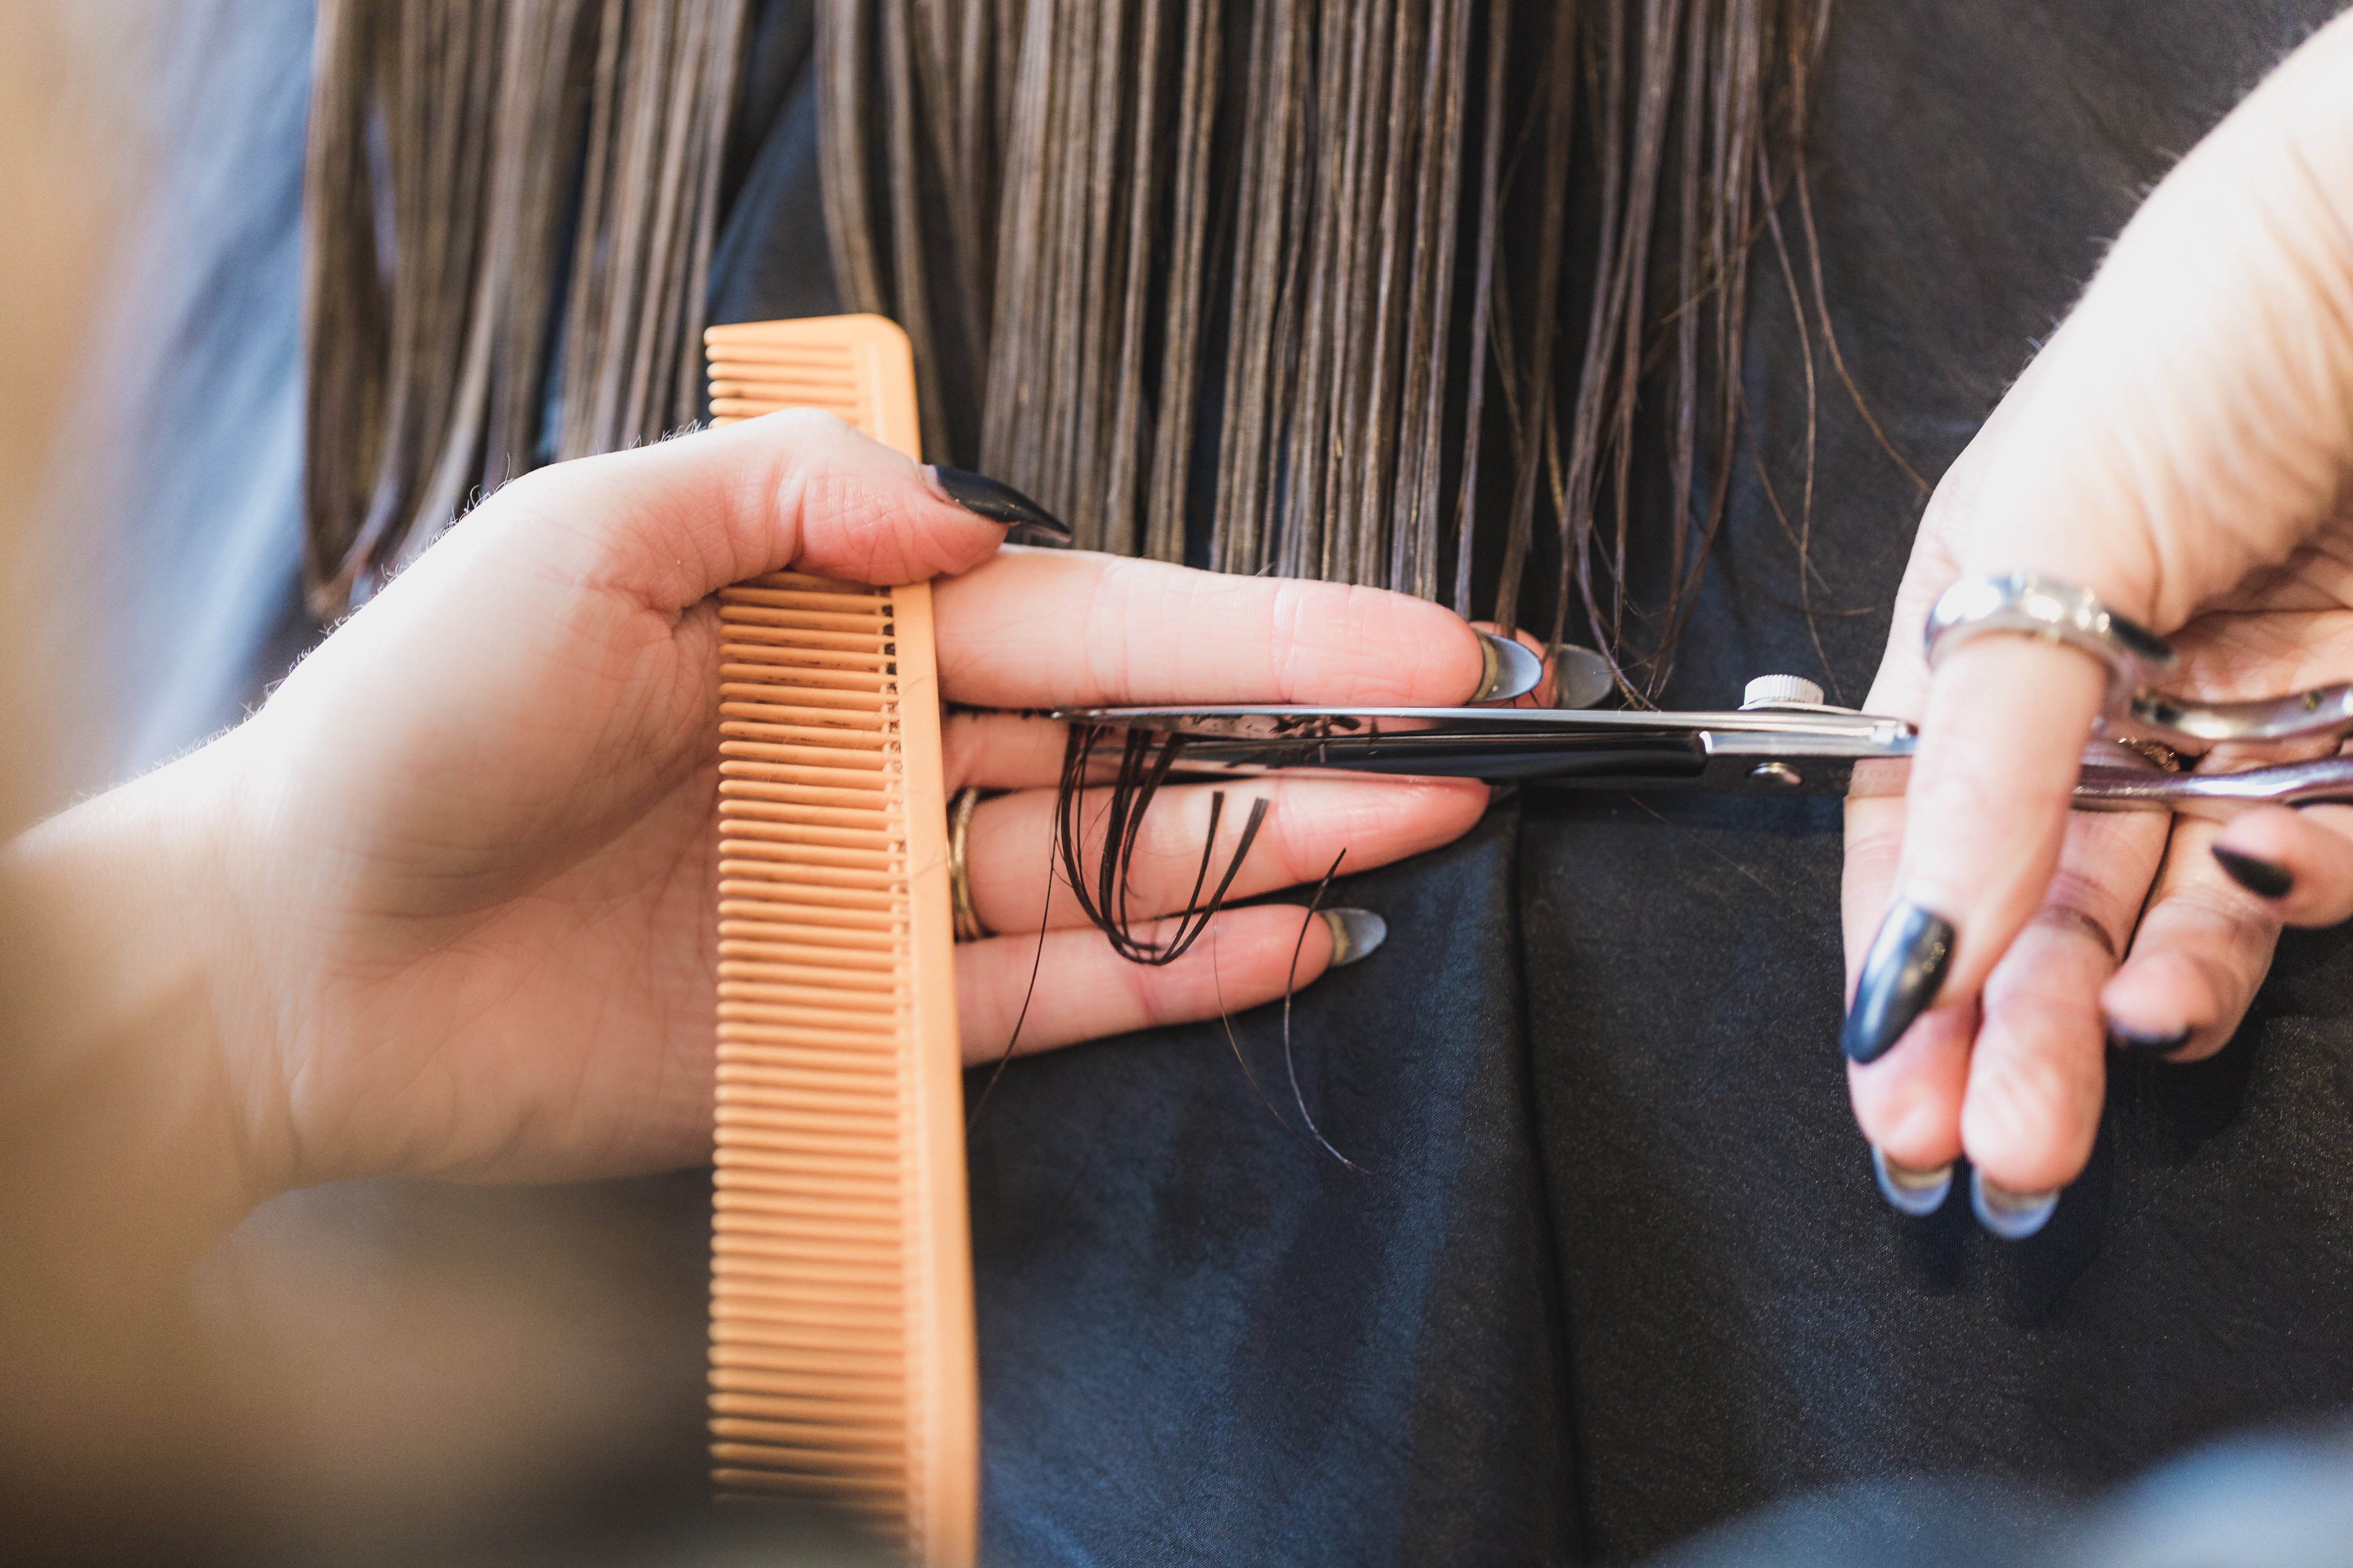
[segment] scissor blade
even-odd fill
[[[1697,787],[1736,793],[1838,794],[1856,760],[1908,755],[1912,731],[1905,722],[1832,710],[1680,712],[1499,709],[1233,707],[1070,710],[1053,715],[1067,721],[1183,736],[1185,770],[1255,772],[1279,768],[1472,778],[1559,787],[1641,789]]]

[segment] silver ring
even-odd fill
[[[2031,636],[2078,648],[2100,662],[2109,676],[2104,713],[2120,719],[2131,712],[2134,698],[2177,667],[2178,658],[2170,644],[2147,628],[2109,610],[2096,595],[2079,586],[2029,572],[1963,577],[1939,596],[1926,621],[1924,653],[1932,669],[1954,649],[1978,636],[1997,632]]]
[[[2191,755],[2224,742],[2271,743],[2353,732],[2353,681],[2255,700],[2214,701],[2174,696],[2153,689],[2153,677],[2175,671],[2179,658],[2169,643],[2136,623],[2111,612],[2091,593],[2072,584],[2021,573],[1962,578],[1940,595],[1926,622],[1924,650],[1932,670],[1955,647],[1982,633],[2000,631],[2038,637],[2081,649],[2101,662],[2108,675],[2108,690],[2098,730],[2116,740],[2154,742]]]

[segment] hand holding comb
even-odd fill
[[[106,1212],[170,1216],[171,1247],[139,1247],[136,1267],[166,1274],[277,1192],[373,1174],[510,1183],[578,1180],[701,1164],[712,1147],[712,896],[723,738],[729,746],[728,881],[817,915],[783,921],[781,952],[732,952],[728,1023],[751,1043],[806,1025],[810,1051],[872,1044],[876,992],[795,975],[873,942],[872,895],[894,896],[890,825],[873,826],[873,784],[906,757],[912,595],[807,579],[926,580],[951,692],[997,712],[955,712],[939,748],[947,778],[1001,790],[967,815],[976,917],[1004,933],[956,948],[955,1015],[923,1014],[933,1084],[1009,1048],[1034,1049],[1256,1006],[1366,948],[1328,921],[1278,904],[1229,909],[1181,963],[1131,964],[1048,889],[1047,859],[1065,730],[1038,712],[1055,704],[1279,700],[1320,703],[1460,701],[1482,678],[1481,642],[1449,611],[1397,595],[1195,573],[1158,563],[997,548],[1007,533],[910,462],[829,417],[794,415],[553,467],[504,486],[327,638],[248,721],[200,750],[49,821],[6,848],[8,875],[40,891],[44,917],[21,961],[75,980],[85,1034],[119,1043],[119,1070],[64,1108],[47,1089],[18,1097],[14,1145],[29,1168],[102,1138],[125,1152]],[[819,1137],[837,1111],[873,1110],[872,1084],[741,1079],[729,1089],[744,1181],[731,1187],[723,1262],[770,1346],[746,1342],[727,1373],[776,1374],[786,1386],[722,1391],[779,1403],[730,1411],[728,1441],[783,1452],[776,1490],[825,1490],[939,1560],[941,1527],[909,1529],[901,1385],[864,1356],[905,1337],[879,1333],[868,1219],[923,1235],[907,1209],[871,1205],[828,1230],[838,1182],[812,1212],[764,1181],[756,1140]],[[1264,833],[1232,887],[1238,898],[1321,878],[1344,846],[1353,870],[1440,844],[1476,820],[1487,795],[1479,785],[1253,780],[1239,803],[1271,802]],[[1180,922],[1217,792],[1171,784],[1133,845],[1137,935]],[[806,733],[716,733],[723,641],[733,685],[759,685],[789,668],[798,700],[724,721]],[[777,1237],[818,1245],[779,1293],[759,1276],[760,1249]],[[802,577],[738,594],[723,622],[720,590],[786,565]],[[109,1009],[165,994],[188,1005],[171,1016]],[[848,781],[758,777],[761,767],[831,769]],[[857,1464],[878,1427],[902,1435],[881,1463]],[[871,1174],[849,1142],[806,1152]],[[921,852],[902,856],[911,890],[930,870]],[[220,1092],[190,1098],[191,1073]]]
[[[1297,692],[1427,700],[1525,682],[1532,660],[1430,604],[1329,584],[1210,577],[1155,563],[1008,553],[940,583],[882,589],[783,571],[722,591],[720,993],[712,1398],[714,1471],[723,1494],[814,1497],[850,1510],[927,1564],[970,1561],[977,1487],[977,1436],[942,725],[934,627],[944,617],[958,625],[957,680],[971,700],[1034,709],[1052,691]],[[964,1021],[963,1060],[1139,1026],[1244,1009],[1372,951],[1383,928],[1368,910],[1329,910],[1322,921],[1283,905],[1229,910],[1188,963],[1137,969],[1051,900],[1039,861],[1060,803],[1088,822],[1102,813],[1050,789],[1063,728],[1039,716],[998,711],[955,714],[949,738],[962,773],[1011,789],[978,808],[960,796],[957,832],[971,837],[983,915],[1035,934],[969,946],[979,1012]],[[1142,918],[1124,952],[1147,963],[1206,922],[1185,879],[1225,837],[1236,898],[1322,877],[1344,847],[1355,869],[1442,844],[1476,821],[1488,792],[1460,784],[1297,780],[1256,787],[1220,830],[1219,791],[1171,786],[1115,868]],[[717,326],[706,332],[717,424],[795,407],[820,407],[913,458],[918,446],[907,341],[877,316]],[[1018,528],[1041,516],[1026,499],[974,475],[934,469],[931,479],[964,507]],[[1269,825],[1257,855],[1231,851],[1245,815]]]

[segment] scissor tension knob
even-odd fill
[[[1823,704],[1824,691],[1819,684],[1804,678],[1784,674],[1773,674],[1755,678],[1746,683],[1741,706],[1746,709],[1790,705],[1818,707]]]

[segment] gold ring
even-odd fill
[[[979,920],[973,902],[966,858],[969,830],[975,810],[983,797],[983,792],[975,786],[959,790],[949,804],[948,864],[955,940],[959,943],[978,941],[994,935]]]

